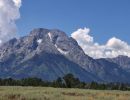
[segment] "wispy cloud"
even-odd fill
[[[76,41],[77,39],[78,44],[79,44],[86,54],[94,58],[111,58],[116,57],[120,55],[122,55],[129,56],[130,58],[130,45],[127,44],[127,42],[121,40],[115,37],[113,37],[107,41],[107,43],[103,45],[98,44],[100,43],[94,42],[94,38],[93,37],[89,35],[90,29],[88,28],[81,29],[81,28],[71,34],[71,38],[72,36]]]
[[[21,0],[0,0],[0,45],[3,41],[4,42],[10,39],[11,38],[16,36],[17,28],[17,27],[15,23],[16,20],[20,18],[20,14],[19,9],[21,5]]]

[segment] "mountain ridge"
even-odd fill
[[[110,59],[94,59],[85,54],[81,47],[78,44],[76,40],[71,37],[68,37],[65,32],[61,31],[57,29],[50,29],[38,28],[33,30],[32,30],[29,35],[22,37],[18,39],[14,38],[3,44],[0,48],[0,74],[2,78],[12,77],[15,78],[22,78],[27,77],[36,76],[43,79],[51,81],[55,79],[68,73],[72,73],[73,74],[83,81],[88,81],[88,82],[92,81],[105,82],[111,82],[115,81],[120,82],[130,82],[130,78],[129,77],[130,73],[125,70],[121,67],[119,67],[120,65],[114,62],[110,61]]]

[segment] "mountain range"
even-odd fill
[[[63,76],[68,73],[72,73],[82,81],[89,82],[93,81],[102,82],[130,82],[130,58],[126,56],[119,56],[115,58],[108,58],[94,59],[85,54],[81,47],[78,44],[76,40],[71,37],[67,36],[66,33],[60,30],[56,29],[50,29],[39,28],[32,30],[28,35],[20,38],[14,38],[4,43],[0,46],[0,78],[12,78],[19,79],[29,77],[37,77],[43,79],[43,80],[52,81],[58,78]]]

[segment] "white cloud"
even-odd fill
[[[93,36],[92,38],[89,34],[90,30],[89,28],[85,28],[83,29],[79,29],[71,35],[73,36],[72,37],[77,38],[81,41],[78,42],[85,43],[92,43],[93,41]],[[79,34],[80,34],[80,35],[79,36]]]
[[[4,42],[10,39],[11,38],[16,36],[17,27],[16,26],[15,21],[20,18],[20,14],[19,9],[21,5],[21,0],[0,0],[0,43]]]
[[[129,45],[125,42],[115,37],[114,37],[110,39],[109,39],[107,43],[103,45],[101,45],[95,42],[94,41],[93,37],[89,35],[90,29],[88,28],[81,29],[81,28],[71,34],[71,38],[72,36],[76,41],[77,39],[78,44],[79,44],[86,54],[94,58],[111,58],[116,57],[120,55],[122,55],[129,56],[130,58],[130,45]]]
[[[106,45],[109,47],[119,50],[129,48],[128,44],[126,42],[122,41],[121,40],[114,37],[112,38],[108,41]]]
[[[21,0],[13,0],[13,1],[15,4],[15,6],[20,7],[21,5]]]

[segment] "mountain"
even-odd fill
[[[103,59],[97,59],[97,60],[101,65],[103,68],[104,69],[100,71],[101,73],[100,78],[104,79],[104,81],[111,82],[130,82],[130,78],[129,77],[130,73],[126,71],[120,67],[119,66],[118,64],[111,62],[107,61],[109,60]]]
[[[130,78],[129,77],[130,73],[125,70],[121,67],[119,67],[120,65],[116,63],[106,59],[94,59],[85,54],[81,47],[78,44],[72,37],[68,37],[64,32],[57,29],[50,29],[39,28],[32,30],[29,35],[22,37],[18,39],[15,38],[3,44],[0,48],[0,74],[1,78],[6,78],[10,77],[15,78],[36,77],[41,78],[45,80],[51,81],[68,73],[72,73],[73,74],[81,80],[84,81],[91,82],[89,81],[108,82],[130,82]]]
[[[119,65],[119,67],[129,72],[130,72],[130,58],[127,56],[123,56],[121,55],[115,58],[107,58],[107,60],[114,63]]]
[[[67,36],[64,32],[57,30],[51,30],[40,28],[39,29],[35,29],[32,31],[31,31],[29,35],[18,39],[15,38],[3,44],[0,49],[0,74],[1,78],[5,78],[9,77],[16,78],[33,77],[37,77],[41,78],[45,80],[53,80],[60,76],[62,76],[68,73],[72,73],[77,77],[84,81],[88,81],[99,80],[97,76],[95,76],[89,72],[86,71],[77,64],[71,61],[64,56],[62,55],[68,55],[68,52],[70,52],[72,48],[70,48],[70,46],[74,46],[76,44],[77,46],[77,42],[71,38]],[[61,45],[64,44],[66,45]]]

